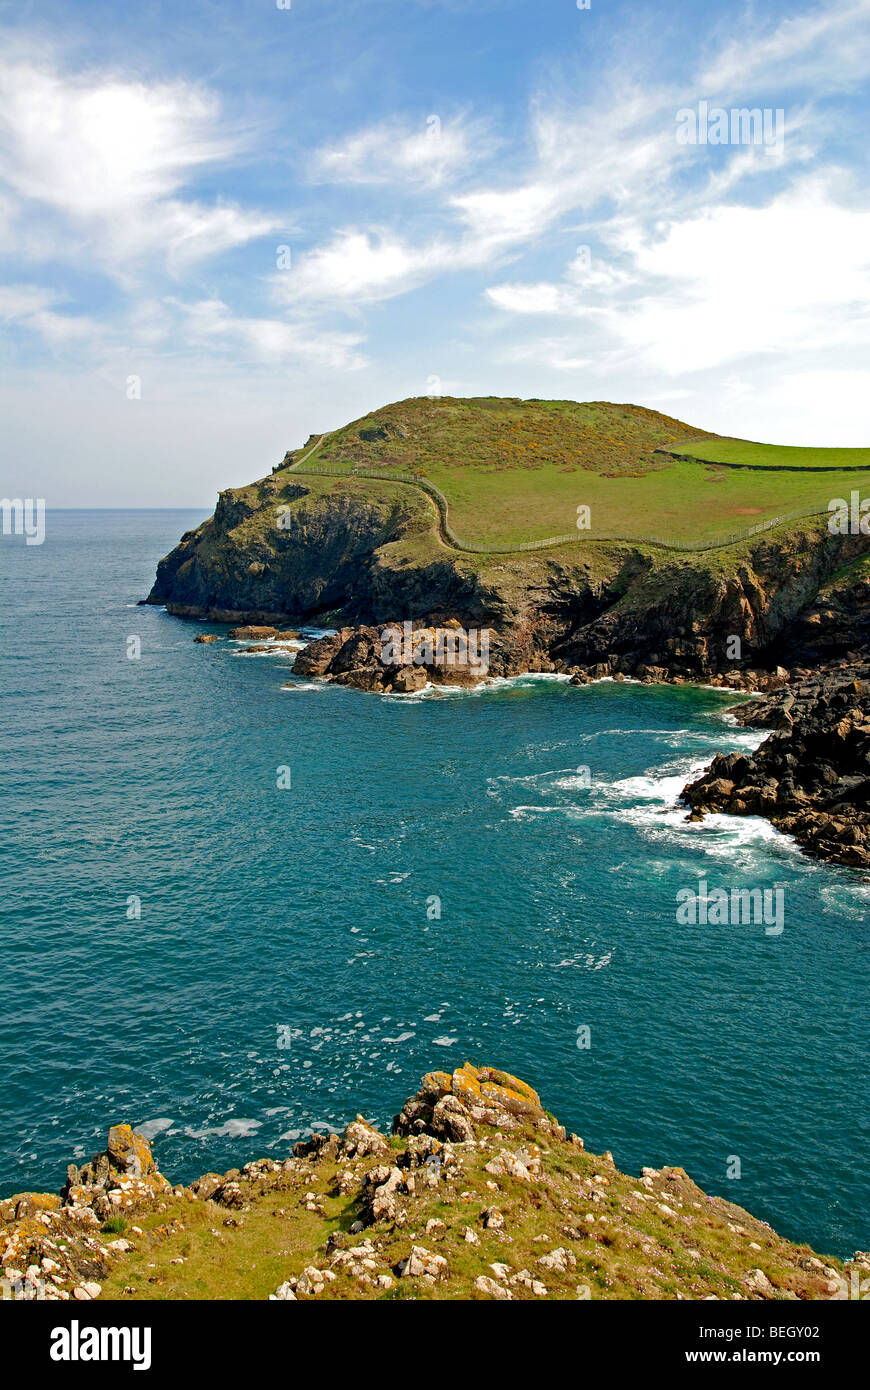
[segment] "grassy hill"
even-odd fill
[[[677,445],[683,438],[714,439],[708,432],[690,428],[678,420],[641,407],[608,403],[490,398],[413,398],[386,406],[330,435],[326,453],[331,460],[419,469],[429,475],[433,469],[456,468],[495,473],[511,473],[521,470],[557,469],[572,474],[582,470],[609,477],[635,476],[667,467],[667,460],[655,453],[657,448]]]
[[[723,438],[638,406],[560,401],[441,397],[412,399],[388,405],[332,433],[302,461],[301,467],[327,467],[357,476],[369,469],[422,478],[439,488],[449,502],[451,529],[469,544],[499,549],[568,534],[587,540],[664,538],[682,546],[699,546],[781,516],[825,510],[832,497],[846,496],[860,475],[847,471],[870,463],[870,449],[794,449]],[[591,528],[577,531],[578,506],[591,508]],[[384,481],[370,478],[363,486],[377,491]],[[722,466],[742,462],[753,466],[746,469]]]

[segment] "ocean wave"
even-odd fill
[[[569,819],[579,819],[591,813],[587,810],[570,804],[564,805],[545,806],[528,804],[511,808],[508,813],[510,819],[523,820],[535,815],[560,814]]]
[[[824,905],[823,911],[851,919],[862,921],[866,918],[870,901],[870,883],[850,883],[844,882],[826,885],[820,889],[820,897]],[[822,865],[815,866],[821,871]]]
[[[476,698],[501,691],[520,688],[532,688],[536,685],[549,682],[554,683],[567,683],[571,678],[563,673],[545,673],[523,673],[515,676],[505,677],[497,676],[487,677],[477,685],[473,686],[428,683],[423,689],[405,695],[388,693],[384,698],[415,702],[423,699],[444,696],[452,698],[462,697]]]
[[[796,861],[805,859],[797,843],[762,817],[710,814],[702,821],[688,821],[689,807],[679,800],[684,786],[708,766],[710,759],[690,755],[641,774],[607,781],[597,781],[593,777],[588,788],[584,787],[582,803],[575,800],[549,803],[522,803],[507,810],[508,819],[521,822],[545,816],[562,816],[566,821],[612,819],[632,827],[645,839],[669,854],[689,848],[716,859],[730,861],[734,867],[756,865],[759,854]],[[522,777],[489,779],[493,782],[516,782],[528,784],[541,795],[568,790],[563,770]]]

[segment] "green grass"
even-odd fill
[[[606,1159],[530,1130],[495,1133],[480,1125],[476,1136],[486,1147],[455,1149],[460,1165],[431,1190],[417,1169],[415,1195],[400,1199],[405,1225],[382,1222],[365,1230],[377,1245],[377,1272],[390,1273],[416,1243],[448,1259],[449,1280],[432,1285],[418,1279],[397,1279],[388,1291],[340,1271],[323,1296],[332,1300],[487,1299],[474,1285],[479,1274],[491,1275],[491,1262],[505,1262],[515,1271],[526,1268],[545,1283],[550,1299],[576,1300],[579,1285],[587,1288],[592,1299],[692,1298],[746,1296],[745,1273],[762,1266],[782,1298],[791,1289],[800,1297],[823,1298],[822,1276],[804,1268],[808,1247],[792,1245],[736,1205],[706,1197],[682,1169],[663,1169],[649,1190]],[[257,1182],[240,1178],[243,1207],[231,1211],[212,1202],[167,1195],[156,1210],[135,1219],[134,1250],[119,1259],[102,1284],[102,1299],[265,1299],[285,1280],[311,1264],[328,1265],[327,1240],[334,1231],[347,1232],[362,1210],[358,1190],[342,1195],[337,1182],[348,1161],[326,1158]],[[499,1150],[516,1150],[523,1144],[540,1144],[547,1180],[530,1183],[506,1175],[493,1182],[485,1165]],[[542,1270],[538,1257],[559,1245],[572,1251],[577,1263],[563,1274]],[[494,1203],[505,1214],[505,1234],[483,1228],[481,1212]],[[308,1211],[304,1194],[314,1191],[321,1202],[321,1212]],[[536,1299],[528,1289],[513,1287],[516,1299]],[[478,1234],[479,1244],[469,1244],[463,1236],[468,1226]],[[430,1218],[445,1223],[435,1234],[425,1231]],[[382,1159],[374,1156],[356,1165],[360,1173]]]
[[[451,527],[464,541],[490,545],[509,545],[575,531],[578,504],[591,507],[591,531],[582,533],[590,539],[641,538],[660,535],[687,544],[701,544],[719,535],[745,530],[774,517],[805,509],[824,510],[833,496],[848,496],[848,489],[855,486],[853,474],[797,475],[774,473],[756,475],[675,460],[670,468],[638,478],[602,477],[589,473],[566,475],[552,469],[512,474],[507,484],[501,475],[440,469],[426,474],[449,499]]]
[[[870,448],[843,448],[788,446],[773,445],[738,439],[702,439],[692,438],[673,445],[674,452],[707,461],[736,464],[754,468],[817,469],[870,468]]]
[[[449,501],[451,530],[466,544],[496,549],[567,535],[590,540],[662,538],[683,546],[702,546],[724,536],[745,532],[771,519],[800,512],[824,512],[832,498],[848,496],[858,476],[842,469],[870,463],[870,449],[804,449],[719,438],[647,409],[610,403],[445,397],[414,399],[391,404],[329,435],[303,465],[347,470],[372,468],[417,476],[437,485]],[[388,482],[357,477],[354,484],[380,496],[393,489]],[[577,531],[577,511],[582,505],[591,508],[591,528]],[[327,490],[347,485],[327,478],[315,484]],[[715,466],[730,462],[754,465],[748,470]],[[672,457],[669,452],[692,455],[692,459]],[[278,480],[290,479],[290,472],[280,471]]]

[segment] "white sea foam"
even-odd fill
[[[732,861],[735,867],[748,866],[757,861],[758,854],[796,860],[803,857],[793,838],[775,829],[765,818],[713,814],[698,822],[688,822],[689,808],[679,800],[684,786],[708,767],[713,752],[709,751],[701,758],[697,753],[669,761],[644,773],[607,782],[593,779],[579,794],[582,799],[557,802],[524,802],[507,810],[511,820],[522,821],[545,816],[560,816],[569,821],[611,817],[634,827],[643,838],[661,846],[669,853],[688,846],[714,858]],[[563,769],[523,776],[490,779],[492,784],[523,783],[543,797],[574,790]],[[667,736],[675,741],[690,731],[679,731]],[[713,747],[722,748],[721,737]]]
[[[248,1118],[235,1118],[225,1121],[223,1125],[215,1127],[207,1127],[197,1130],[187,1127],[184,1132],[188,1137],[201,1139],[221,1137],[238,1138],[247,1138],[253,1136],[261,1126],[261,1122],[257,1120]]]
[[[566,958],[554,964],[552,968],[557,969],[569,968],[582,969],[594,972],[607,967],[613,960],[613,951],[607,951],[603,956],[597,957],[588,952],[582,952],[573,957]]]
[[[159,1134],[171,1129],[175,1121],[170,1118],[157,1118],[135,1126],[135,1131],[148,1141],[153,1139]]]
[[[824,905],[824,911],[855,920],[865,921],[870,907],[870,883],[851,883],[843,882],[826,885],[820,889],[820,897]]]
[[[400,699],[407,702],[415,702],[423,699],[443,696],[452,698],[461,697],[475,698],[505,690],[519,688],[530,688],[537,684],[549,682],[566,683],[571,678],[563,673],[523,673],[518,675],[507,677],[495,676],[487,677],[477,685],[473,686],[428,683],[424,688],[406,695],[387,695],[386,698]]]
[[[511,808],[508,813],[511,819],[522,821],[538,815],[561,815],[568,820],[583,818],[589,814],[587,809],[571,805],[560,805],[552,806],[527,804]]]

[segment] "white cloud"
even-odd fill
[[[702,95],[760,89],[766,84],[780,83],[784,78],[792,85],[811,81],[816,91],[831,90],[840,93],[850,82],[865,81],[870,57],[870,0],[844,0],[844,3],[813,6],[805,14],[784,18],[767,37],[742,35],[724,48],[700,75],[698,85]]]
[[[436,187],[454,175],[465,173],[490,154],[494,148],[492,138],[482,122],[470,123],[462,119],[446,122],[434,115],[428,117],[423,128],[410,131],[395,122],[387,122],[360,131],[337,144],[319,149],[311,163],[314,177],[341,183],[405,183]]]
[[[846,203],[834,177],[806,176],[763,206],[719,202],[693,208],[681,216],[651,221],[621,214],[598,226],[599,237],[614,259],[611,267],[585,274],[574,261],[561,282],[502,283],[486,290],[488,302],[508,314],[574,318],[585,347],[594,327],[600,352],[619,348],[670,375],[699,371],[761,354],[817,354],[843,344],[862,345],[870,307],[870,209]]]
[[[550,337],[523,342],[504,348],[501,354],[501,360],[506,363],[528,365],[532,365],[536,368],[544,367],[555,372],[575,372],[592,368],[595,359],[591,356],[577,356],[577,349],[581,344],[569,339]]]
[[[65,76],[49,66],[21,60],[0,62],[0,178],[19,213],[34,207],[64,219],[73,231],[72,241],[54,227],[50,242],[53,256],[74,251],[81,238],[114,272],[129,273],[140,258],[157,255],[171,265],[201,259],[262,235],[280,224],[272,217],[228,204],[209,207],[176,196],[195,171],[237,155],[242,141],[222,129],[217,101],[213,96],[185,82],[147,84],[111,76]]]
[[[542,282],[535,284],[506,284],[489,288],[486,292],[489,299],[496,307],[516,314],[547,315],[573,311],[573,302],[570,309],[565,306],[569,298],[567,290],[558,284]]]
[[[616,335],[643,353],[649,362],[671,373],[697,370],[757,353],[814,351],[851,338],[870,312],[870,211],[837,204],[821,181],[809,180],[763,207],[730,206],[713,208],[671,225],[664,237],[637,245],[633,262],[645,291],[629,306],[611,307],[606,322]]]
[[[751,438],[768,437],[772,417],[782,421],[779,427],[780,442],[817,447],[866,447],[868,442],[866,399],[869,363],[865,363],[863,370],[851,370],[845,363],[834,369],[812,369],[801,371],[775,370],[762,401],[746,422],[746,432]]]
[[[173,301],[185,316],[185,336],[188,344],[214,347],[217,341],[243,347],[253,359],[271,365],[287,362],[303,362],[337,370],[354,370],[366,364],[358,349],[364,340],[363,335],[318,330],[309,323],[294,323],[275,319],[235,316],[219,298],[184,304]]]
[[[0,321],[9,324],[18,324],[29,330],[38,334],[49,343],[60,345],[67,342],[89,338],[99,331],[94,319],[79,315],[59,314],[54,307],[64,298],[53,291],[39,286],[18,284],[0,287]]]
[[[308,302],[326,306],[336,304],[348,306],[374,302],[392,297],[415,287],[436,272],[453,267],[456,261],[456,249],[447,241],[413,244],[387,231],[362,231],[346,230],[335,235],[328,244],[300,256],[290,272],[274,276],[272,282],[277,302],[289,303]]]

